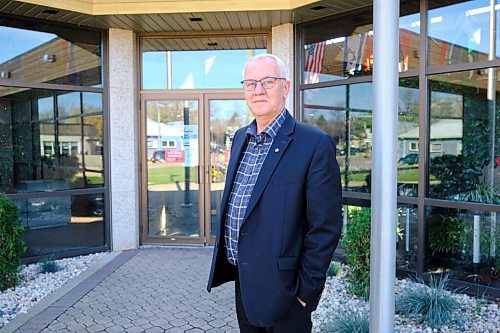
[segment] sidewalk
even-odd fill
[[[75,287],[51,304],[47,304],[41,312],[20,320],[15,319],[4,327],[0,332],[94,332],[238,332],[233,300],[234,284],[228,284],[213,290],[210,294],[205,291],[212,251],[211,247],[198,248],[158,247],[123,252],[110,261]]]

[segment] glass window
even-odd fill
[[[234,37],[233,45],[226,45],[226,50],[202,50],[208,46],[204,39],[191,39],[192,45],[189,47],[200,48],[196,50],[187,50],[179,44],[185,45],[185,41],[180,42],[176,40],[161,38],[148,38],[143,40],[142,47],[142,89],[174,89],[241,88],[242,72],[243,66],[253,55],[266,52],[266,50],[258,47],[261,43],[265,46],[265,42],[255,44],[249,43],[248,37]],[[252,37],[252,39],[264,40],[263,37]],[[220,38],[221,45],[226,39]]]
[[[373,34],[372,13],[356,15],[356,21],[351,18],[337,18],[334,23],[326,23],[310,26],[304,29],[303,75],[302,82],[306,84],[342,79],[354,76],[372,75],[373,67]],[[399,68],[400,72],[417,69],[419,64],[419,56],[418,52],[419,44],[420,15],[417,13],[400,17],[400,29],[399,37],[400,43]]]
[[[14,200],[19,209],[22,225],[26,230],[22,237],[29,245],[24,257],[32,257],[97,247],[105,245],[104,210],[104,194],[91,194],[89,195],[65,196],[45,198],[19,199]]]
[[[430,77],[430,107],[429,196],[434,198],[492,203],[498,202],[500,179],[497,172],[500,153],[500,128],[499,124],[500,116],[500,110],[497,106],[500,100],[500,96],[495,80],[488,80],[489,75],[499,75],[498,70],[492,71],[473,71],[460,72],[434,75]],[[489,101],[488,97],[492,95],[493,99]]]
[[[3,111],[0,116],[1,131],[0,142],[0,193],[13,193],[63,190],[88,187],[92,184],[103,184],[103,168],[102,157],[103,137],[102,114],[84,117],[80,113],[81,98],[83,94],[79,92],[63,93],[53,90],[0,87],[0,106]],[[103,95],[97,94],[101,100]],[[97,101],[97,96],[92,97]]]
[[[418,183],[419,139],[419,87],[418,78],[404,78],[399,80],[399,90],[398,97],[399,97],[398,110],[398,194],[404,196],[417,196]]]
[[[499,273],[498,263],[500,259],[499,247],[500,243],[499,226],[496,212],[484,212],[435,207],[427,207],[427,245],[429,250],[426,258],[428,272],[438,272],[447,271],[453,278],[470,282],[475,282],[494,287],[500,287],[500,282],[497,278]]]
[[[81,114],[81,93],[77,92],[72,92],[70,93],[64,93],[57,96],[57,118],[72,116]]]
[[[44,26],[39,24],[37,28],[44,31],[32,31],[19,27],[20,21],[5,18],[2,22],[13,27],[0,26],[0,39],[2,46],[2,51],[0,55],[0,72],[5,72],[6,78],[30,82],[93,86],[102,86],[101,69],[102,65],[101,52],[101,35],[97,32],[91,32],[79,29],[75,30],[69,28]]]
[[[497,36],[490,36],[490,22],[489,17],[491,8],[489,0],[475,0],[473,1],[467,1],[440,8],[429,10],[428,38],[429,58],[429,66],[435,66],[453,64],[464,64],[479,61],[488,60],[490,38],[495,38],[497,41],[497,49],[499,40]]]
[[[416,272],[416,267],[418,244],[418,230],[417,207],[416,205],[403,204],[399,204],[397,209],[398,211],[397,240],[397,250],[396,257],[397,269],[409,272]]]

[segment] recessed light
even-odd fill
[[[322,10],[326,8],[325,6],[318,5],[313,7],[312,7],[309,9],[316,10]]]
[[[42,13],[47,14],[53,15],[58,13],[60,11],[53,9],[46,9],[42,11]]]
[[[200,22],[204,20],[200,17],[190,17],[189,20],[193,22]]]
[[[206,44],[209,46],[218,46],[218,43],[216,42],[210,42]]]

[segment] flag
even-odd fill
[[[307,45],[306,52],[305,71],[310,73],[309,79],[306,79],[306,83],[315,83],[319,82],[319,74],[321,71],[323,64],[324,55],[326,42],[324,41],[322,42],[314,43]]]
[[[344,60],[343,67],[344,73],[350,72],[348,73],[354,74],[354,72],[362,70],[363,62],[363,58],[364,48],[366,40],[366,34],[362,32],[362,34],[346,37],[344,52]]]

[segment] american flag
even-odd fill
[[[308,45],[306,51],[305,71],[311,73],[310,78],[308,83],[314,83],[319,82],[319,73],[321,73],[322,66],[323,64],[324,54],[326,42],[324,40],[323,42],[313,43]]]

